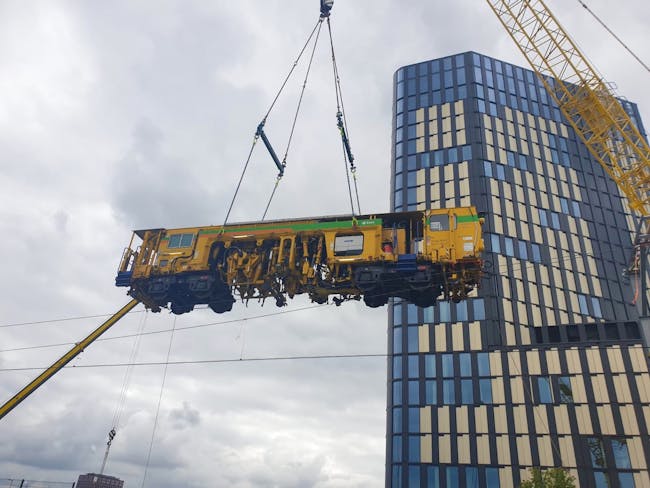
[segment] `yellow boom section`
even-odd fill
[[[632,210],[645,217],[650,215],[650,148],[629,116],[606,83],[581,53],[542,0],[488,0],[488,3],[517,45],[575,130],[589,150],[619,187],[628,200]]]
[[[133,298],[132,300],[86,337],[31,382],[8,401],[4,405],[0,406],[0,420],[38,388],[54,375],[111,327],[123,317],[140,302]]]

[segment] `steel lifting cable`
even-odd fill
[[[330,18],[327,16],[327,22],[330,44],[333,69],[334,80],[337,108],[337,125],[341,134],[345,169],[352,214],[355,215],[352,191],[350,180],[350,173],[352,174],[356,198],[357,210],[359,214],[361,213],[356,174],[356,168],[350,146],[347,120],[344,107],[342,91],[335,53]],[[348,172],[347,162],[351,165]]]
[[[281,94],[303,55],[311,40],[321,24],[321,18],[315,25],[288,73],[273,100],[257,129],[248,155],[246,160],[234,194],[230,204],[222,227],[226,226],[246,172],[254,149],[259,138],[262,137],[266,137],[260,131],[263,127],[270,113],[274,107]]]
[[[282,161],[282,169],[278,175],[261,220],[265,220],[267,214],[270,206],[280,182],[284,174],[284,170],[289,150],[292,142],[295,129],[301,106],[314,58],[315,53],[318,43],[322,26],[323,17],[320,17],[318,22],[316,35],[312,49],[308,65],[294,116],[291,129],[286,148]]]
[[[646,71],[650,72],[650,68],[647,64],[642,61],[640,57],[631,50],[631,48],[626,45],[624,41],[615,34],[586,4],[583,0],[577,0],[580,5],[588,12],[592,15],[597,22],[611,35],[612,35],[617,42],[622,45],[624,49],[628,51],[635,59]]]

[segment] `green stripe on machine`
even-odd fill
[[[378,225],[382,225],[382,219],[364,219],[353,221],[354,220],[295,224],[287,223],[280,223],[265,225],[261,225],[237,227],[226,227],[223,231],[225,233],[231,233],[235,232],[239,233],[263,231],[284,230],[300,231],[319,230],[344,229],[350,229],[355,227],[361,227]],[[198,232],[201,234],[213,234],[222,232],[221,228],[215,228],[213,229],[203,229]]]
[[[457,216],[457,223],[477,222],[479,222],[479,217],[475,215],[468,215],[466,216]]]

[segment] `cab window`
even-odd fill
[[[193,242],[194,234],[176,234],[169,237],[168,248],[182,248],[191,246]]]
[[[446,215],[431,215],[429,221],[429,226],[431,231],[448,231],[450,228],[450,220],[449,216],[445,214]]]

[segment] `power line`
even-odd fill
[[[585,10],[586,10],[593,16],[595,20],[599,23],[606,29],[608,33],[614,37],[616,41],[623,46],[625,50],[634,57],[637,62],[647,71],[650,72],[650,67],[640,59],[640,57],[634,53],[628,45],[620,38],[599,18],[586,4],[583,0],[577,0]]]
[[[82,365],[65,366],[66,369],[106,368],[132,366],[132,367],[149,366],[174,366],[183,365],[206,364],[238,363],[249,362],[270,362],[281,361],[314,360],[349,359],[388,358],[388,353],[368,353],[366,354],[339,354],[317,355],[308,356],[304,355],[298,356],[275,356],[251,358],[234,358],[195,360],[167,361],[157,361],[133,363],[126,362],[118,363],[105,363]],[[19,368],[0,368],[0,372],[37,371],[47,369],[47,367],[23,367]]]
[[[20,326],[38,325],[50,323],[54,323],[86,319],[109,317],[115,314],[113,313],[96,314],[94,315],[77,316],[54,319],[35,321],[15,323],[0,324],[0,328],[6,328]],[[130,314],[137,313],[141,313],[145,310],[138,310],[136,311],[127,312]]]

